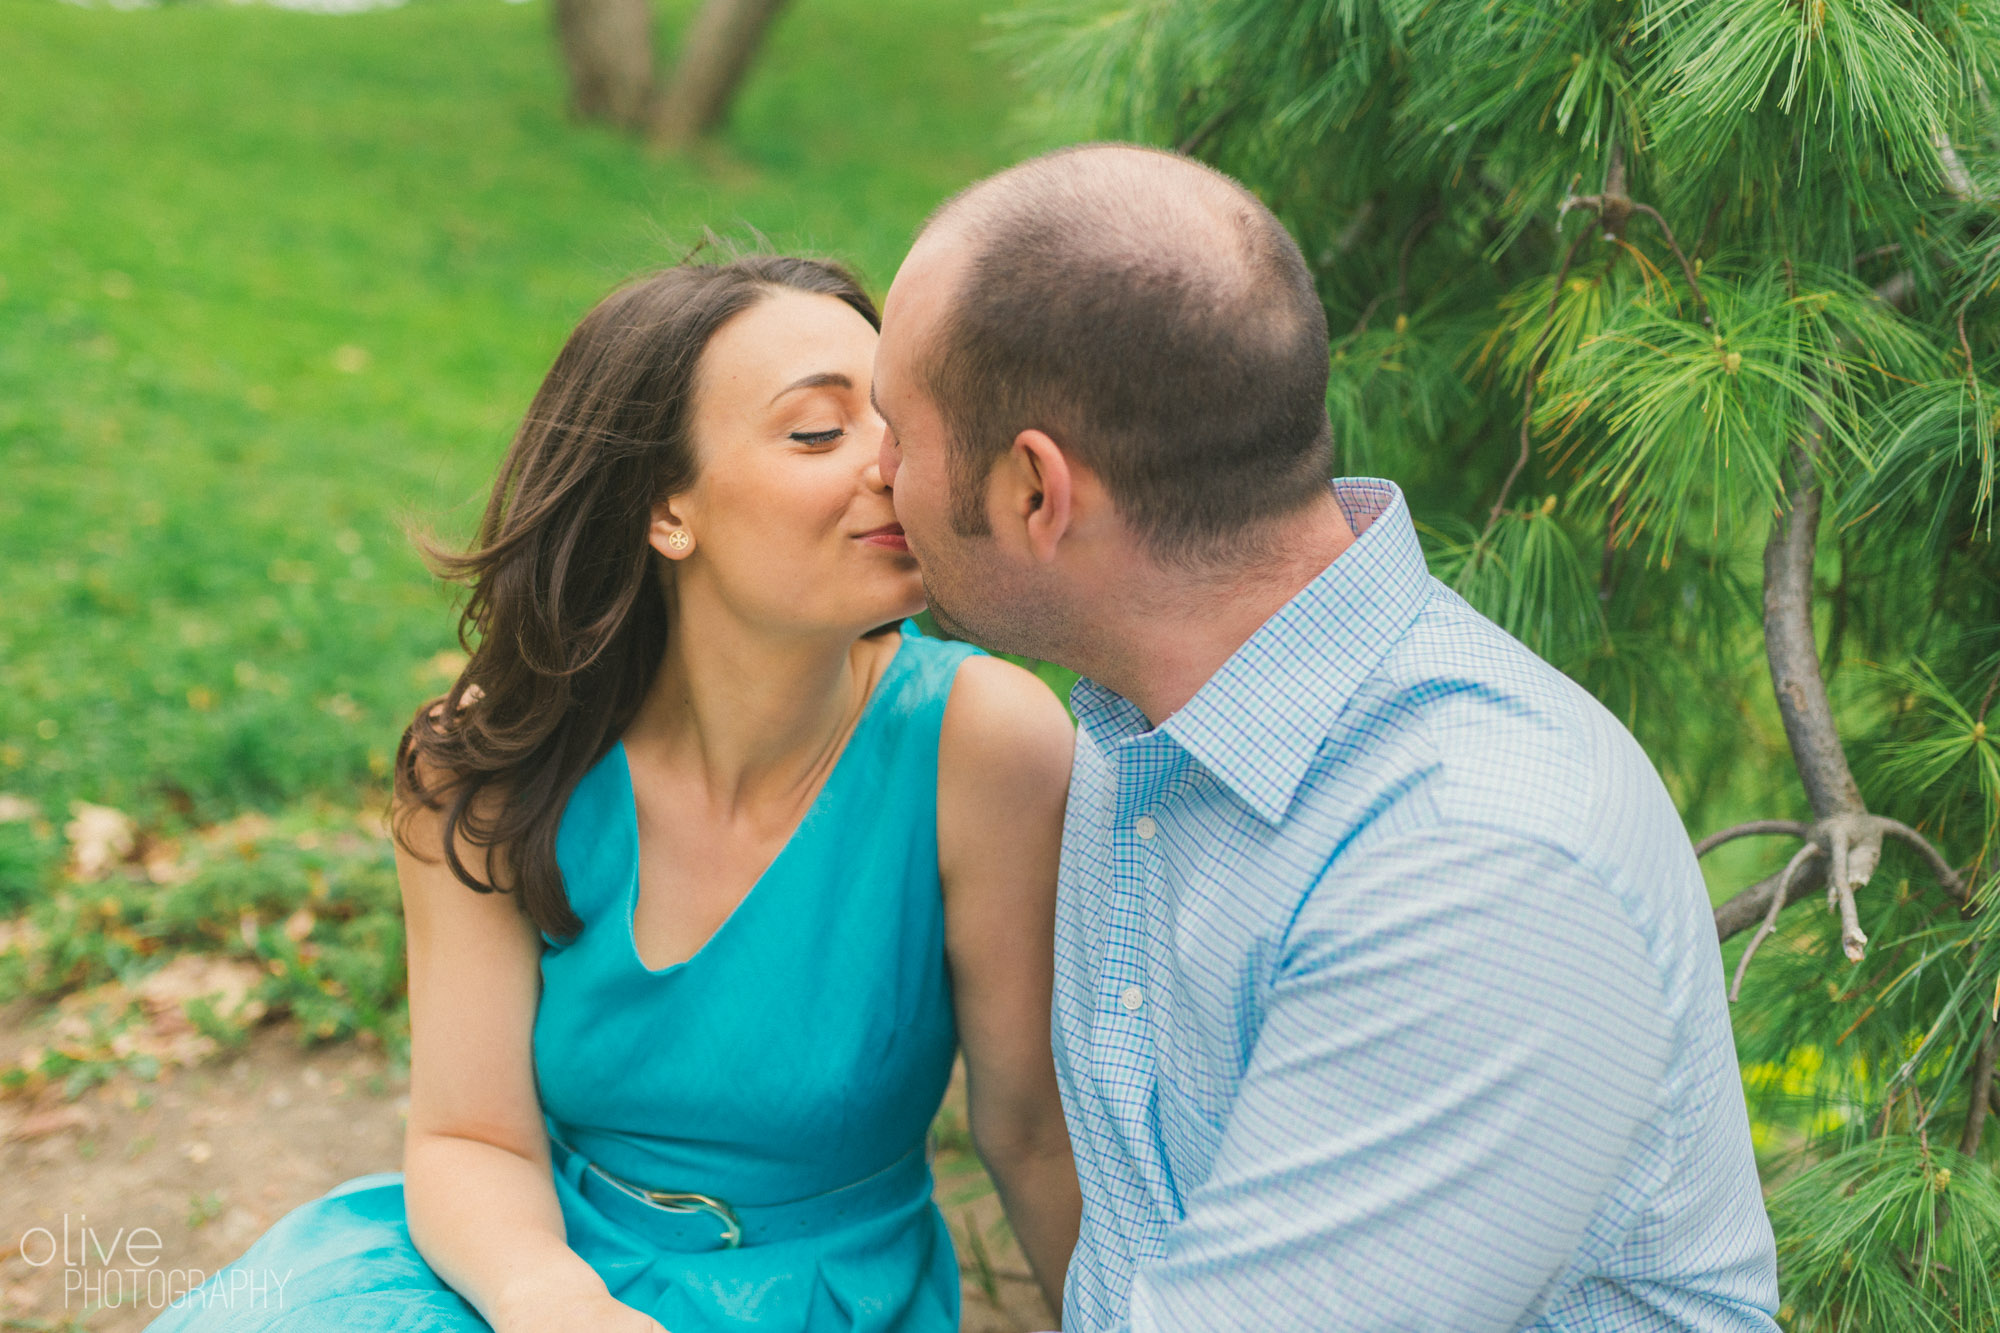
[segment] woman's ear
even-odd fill
[[[694,536],[677,512],[671,498],[655,504],[652,508],[652,517],[648,533],[649,544],[662,555],[671,560],[680,560],[691,554],[695,547]]]

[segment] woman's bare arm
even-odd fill
[[[412,1040],[410,1104],[404,1155],[406,1209],[411,1238],[428,1264],[500,1331],[590,1326],[594,1332],[659,1328],[656,1322],[613,1300],[600,1276],[567,1244],[532,1067],[532,1029],[540,992],[538,932],[509,895],[477,893],[458,881],[433,848],[441,850],[442,812],[419,809],[408,819],[411,841],[434,859],[426,863],[398,845],[396,855],[407,929]],[[461,839],[459,847],[469,869],[485,879],[486,858]]]
[[[1079,1229],[1080,1196],[1054,1068],[1050,1031],[1055,883],[1074,737],[1065,709],[1031,673],[996,658],[971,658],[961,665],[945,715],[940,745],[939,842],[947,912],[947,944],[961,1043],[966,1062],[969,1122],[975,1146],[994,1179],[1008,1218],[1050,1306],[1060,1318],[1064,1280]]]

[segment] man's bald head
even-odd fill
[[[912,256],[945,284],[923,362],[924,377],[951,434],[955,523],[964,534],[982,531],[981,482],[1021,429],[1042,429],[1103,479],[1120,511],[1158,557],[1179,564],[1225,556],[1265,520],[1300,509],[1321,494],[1330,471],[1330,431],[1324,404],[1328,369],[1326,321],[1308,269],[1292,238],[1254,195],[1220,172],[1177,154],[1126,145],[1094,144],[1050,152],[979,182],[940,207],[921,233]]]

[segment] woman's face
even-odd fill
[[[878,470],[884,423],[870,405],[870,376],[878,334],[856,310],[832,296],[779,289],[725,323],[708,342],[696,374],[691,433],[698,471],[693,487],[656,507],[650,542],[671,560],[681,599],[711,593],[735,616],[770,631],[860,633],[923,609],[922,583]],[[677,526],[694,539],[684,553],[667,540]]]

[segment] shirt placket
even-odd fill
[[[1159,1134],[1153,1025],[1154,998],[1148,990],[1151,943],[1148,905],[1160,875],[1161,798],[1168,788],[1178,750],[1163,734],[1154,733],[1129,740],[1116,753],[1118,797],[1113,831],[1113,901],[1102,975],[1098,980],[1095,1031],[1103,1085],[1115,1089],[1113,1110],[1123,1139],[1132,1146],[1144,1186],[1163,1216],[1178,1216],[1178,1199]]]

